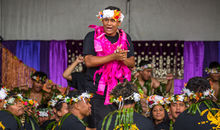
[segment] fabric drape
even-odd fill
[[[175,86],[174,90],[174,94],[177,94],[181,93],[182,88],[184,87],[184,83],[187,83],[188,80],[193,77],[198,76],[202,76],[203,72],[203,68],[204,54],[204,43],[199,41],[198,42],[194,41],[185,41],[184,44],[184,79],[182,80],[174,80],[174,86]]]

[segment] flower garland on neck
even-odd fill
[[[124,16],[121,12],[122,11],[114,10],[107,9],[105,10],[101,11],[97,14],[99,15],[96,15],[98,19],[100,19],[101,22],[104,18],[112,18],[116,21],[118,21],[123,22]]]
[[[188,109],[188,113],[190,113],[194,115],[195,113],[196,115],[197,110],[200,114],[201,112],[199,108],[199,106],[202,104],[200,103],[204,103],[208,108],[212,114],[216,113],[210,109],[213,107],[214,107],[214,105],[212,101],[211,102],[210,98],[215,98],[214,94],[214,90],[212,89],[207,89],[206,91],[202,92],[196,92],[196,93],[186,88],[183,88],[182,90],[183,94],[185,94],[188,98],[188,100],[193,102],[193,100],[196,100],[196,102],[192,103]]]

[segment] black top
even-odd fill
[[[169,130],[169,122],[163,122],[157,125],[155,125],[155,130]]]
[[[204,103],[201,103],[200,107],[199,107],[201,111],[201,114],[204,113],[201,117],[198,111],[197,111],[195,115],[194,115],[187,113],[188,111],[188,109],[184,111],[184,112],[179,115],[174,124],[174,130],[204,130],[217,129],[217,125],[218,125],[219,125],[219,120],[220,120],[219,113],[220,115],[220,109],[218,108],[212,108],[213,110],[215,109],[218,114],[215,115],[215,117],[211,115],[211,112],[209,112],[207,107],[206,107]],[[218,126],[218,128],[219,130],[220,128],[220,127]]]
[[[97,74],[96,76],[95,87],[93,83],[93,79],[94,73],[100,68],[98,67],[93,67],[91,68],[87,68],[86,75],[86,86],[87,86],[89,91],[93,93],[95,93],[97,90],[98,83],[100,78],[102,78],[100,77],[102,76]],[[86,36],[83,42],[83,54],[84,56],[89,55],[97,56],[96,55],[96,53],[94,47],[94,31],[90,32],[86,35]],[[127,44],[128,49],[129,51],[127,55],[128,58],[132,56],[134,56],[134,50],[132,42],[130,37],[127,33],[127,39],[129,43],[130,44]],[[117,33],[118,34],[112,37],[113,36],[106,36],[107,39],[112,43],[118,42],[117,41],[119,37],[119,34]]]
[[[70,114],[66,119],[60,121],[62,122],[64,122],[60,125],[62,126],[58,126],[54,129],[57,130],[85,130],[86,128],[77,117],[72,114]],[[58,124],[60,124],[60,122],[59,120]]]
[[[77,89],[78,90],[86,91],[84,90],[86,90],[85,81],[85,73],[81,72],[73,72],[75,73],[71,73],[72,79],[72,81],[69,81],[68,79],[68,85]]]
[[[139,113],[134,112],[133,118],[134,124],[131,124],[137,127],[138,129],[139,130],[154,130],[154,126],[152,121],[151,120],[147,118],[142,115],[138,114]],[[109,127],[109,130],[113,130],[114,128],[116,118],[116,114],[114,114],[112,118],[111,123]],[[101,130],[102,126],[102,124],[103,120],[102,119],[99,123],[97,130]],[[105,126],[106,128],[107,120],[109,119],[107,119],[105,124],[104,126],[104,130],[106,129]]]
[[[0,110],[0,130],[3,130],[2,126],[3,127],[5,127],[5,130],[23,130],[23,128],[19,128],[19,125],[13,114],[7,111],[2,110],[1,112]]]
[[[38,126],[37,120],[36,120],[31,116],[25,115],[25,119],[24,128],[26,130],[32,130],[33,129],[37,130],[41,130],[39,124]],[[32,126],[33,124],[33,128]]]

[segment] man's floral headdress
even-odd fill
[[[65,102],[65,98],[66,99],[64,95],[56,95],[58,96],[54,96],[48,103],[49,106],[54,107],[55,107],[55,105],[59,102],[57,101]]]
[[[100,11],[98,15],[96,15],[98,19],[103,20],[105,18],[112,18],[116,21],[118,21],[123,22],[124,16],[121,12],[122,11],[115,10],[105,9],[107,10]]]
[[[3,86],[0,91],[0,101],[5,99],[7,96],[9,89],[7,89],[7,88]]]
[[[77,97],[70,97],[72,98],[67,97],[65,98],[65,102],[72,104],[73,103],[77,103],[79,101],[84,101],[85,103],[85,99],[86,99],[90,100],[93,96],[93,94],[85,92],[83,93]]]
[[[123,98],[122,96],[116,97],[115,97],[111,95],[110,97],[110,101],[111,103],[115,102],[115,103],[119,104],[119,109],[121,109],[123,107],[124,101],[129,100],[133,100],[135,102],[139,102],[141,97],[142,96],[138,93],[134,92],[133,94],[127,97]]]
[[[4,108],[5,108],[9,105],[14,105],[16,100],[16,99],[22,102],[23,102],[23,96],[21,94],[17,94],[17,95],[10,97],[6,100],[5,99]]]
[[[205,71],[208,75],[209,74],[220,73],[220,67],[216,68],[206,68]]]
[[[166,99],[166,103],[169,104],[173,102],[176,103],[177,101],[186,102],[188,101],[188,97],[184,94],[180,94],[178,95],[174,95],[170,96],[167,98]]]
[[[45,73],[41,72],[37,72],[39,71],[35,72],[36,73],[32,74],[31,75],[32,80],[33,80],[39,83],[43,83],[44,84],[45,83],[47,79],[47,75]]]
[[[188,90],[190,89],[184,88],[182,90],[183,94],[184,94],[188,97],[189,97],[190,100],[195,99],[197,101],[199,101],[201,99],[206,99],[206,97],[214,97],[215,98],[214,94],[214,90],[212,89],[208,89],[202,93],[201,92],[199,93],[200,92],[195,93],[195,92]]]
[[[142,66],[140,66],[140,70],[143,71],[145,69],[153,69],[154,66],[151,62],[150,64],[146,64]]]
[[[148,96],[146,100],[147,103],[150,108],[152,108],[156,105],[164,105],[166,102],[164,97],[157,95],[151,95],[153,96]]]

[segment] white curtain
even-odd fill
[[[88,25],[100,23],[96,16],[99,11],[110,5],[120,7],[125,15],[125,20],[122,25],[122,27],[127,33],[129,26],[132,40],[220,40],[220,16],[219,18],[220,10],[220,0],[0,0],[1,15],[0,20],[0,32],[5,40],[50,40],[83,39],[87,32],[92,30],[88,30]],[[130,1],[130,9],[128,12],[128,6],[127,1]],[[128,13],[130,10],[130,23],[128,20]]]

